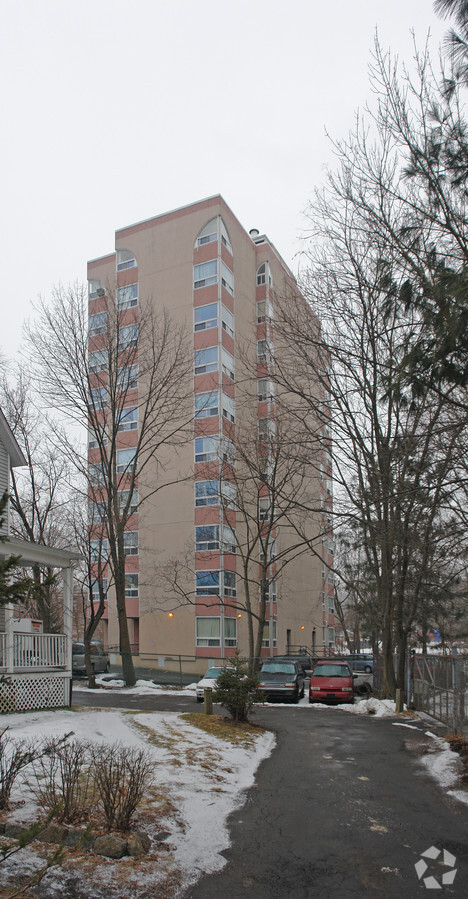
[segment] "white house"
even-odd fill
[[[0,560],[12,555],[20,557],[20,564],[25,567],[37,564],[60,570],[63,582],[64,634],[45,634],[35,631],[32,621],[28,633],[14,616],[12,603],[0,608],[0,713],[70,706],[72,670],[72,652],[73,569],[82,557],[78,553],[67,550],[61,550],[10,537],[9,508],[7,508],[1,531],[6,540],[0,542]],[[26,461],[0,408],[0,496],[9,490],[11,469],[26,465]]]

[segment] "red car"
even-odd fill
[[[316,662],[310,679],[309,692],[309,703],[318,702],[340,704],[354,702],[354,688],[353,681],[355,677],[348,663],[344,661],[334,660],[322,660]]]

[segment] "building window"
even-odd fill
[[[235,572],[224,570],[223,575],[224,596],[229,597],[236,598],[236,576]]]
[[[196,596],[219,596],[220,573],[217,569],[216,571],[196,571]]]
[[[270,648],[270,622],[265,622],[263,632],[262,647],[266,648]],[[272,620],[273,640],[273,647],[276,648],[277,646],[277,624],[276,620]]]
[[[196,643],[197,647],[220,647],[220,617],[201,617],[196,619]]]
[[[196,246],[202,246],[209,243],[217,241],[218,237],[217,232],[217,219],[215,218],[208,222],[199,234],[196,242]]]
[[[271,304],[267,300],[263,300],[256,303],[257,311],[257,324],[265,323],[266,321],[271,322],[273,318],[273,313]]]
[[[234,371],[234,359],[232,355],[223,347],[221,347],[221,363],[223,372],[233,381],[235,376]]]
[[[96,279],[90,279],[88,282],[88,296],[89,300],[93,300],[100,296],[105,296],[105,291],[100,280]]]
[[[264,262],[258,269],[257,272],[256,280],[257,286],[265,285],[266,281],[266,266]]]
[[[272,601],[276,603],[277,595],[276,581],[273,577],[272,579],[266,580],[263,587],[263,596],[266,602]]]
[[[107,332],[107,328],[108,316],[107,312],[100,312],[89,316],[88,323],[88,329],[89,337],[94,337]]]
[[[328,630],[328,641],[329,647],[333,647],[334,646],[335,638],[335,631],[334,627],[329,627]]]
[[[223,417],[233,423],[235,422],[235,400],[223,392],[221,397],[222,403],[222,411]]]
[[[106,506],[104,502],[89,502],[88,507],[88,523],[92,525],[93,524],[101,523],[107,519],[107,510]]]
[[[272,279],[268,263],[264,263],[258,267],[256,280],[257,286],[261,286],[267,283],[271,286],[272,284]]]
[[[133,466],[136,454],[136,448],[127,448],[125,449],[117,450],[117,472],[120,473],[128,472]]]
[[[107,407],[107,387],[98,387],[96,388],[92,388],[90,392],[90,398],[91,404],[94,409],[101,409]]]
[[[235,446],[233,442],[227,438],[223,436],[221,443],[221,452],[222,460],[231,466],[235,466]]]
[[[215,346],[195,351],[195,375],[203,374],[216,371],[218,370],[218,346]]]
[[[271,503],[270,498],[267,494],[266,496],[259,497],[258,504],[258,513],[259,521],[264,521],[268,520],[271,514]]]
[[[217,327],[218,323],[218,303],[213,303],[194,308],[194,328],[195,332]]]
[[[267,339],[262,339],[257,341],[257,358],[258,362],[271,362],[272,356],[271,345]]]
[[[135,323],[118,328],[118,351],[126,350],[137,345],[138,339],[138,324]]]
[[[266,542],[261,539],[261,550],[259,556],[259,561],[263,566],[265,563],[270,564],[276,557],[276,539],[267,538]]]
[[[97,579],[92,581],[91,587],[92,601],[95,603],[99,602],[101,593],[99,587],[99,580]],[[108,578],[101,578],[100,581],[101,583],[102,593],[106,598],[108,589]]]
[[[272,401],[274,396],[274,387],[273,383],[270,379],[266,378],[258,379],[258,402],[267,401]]]
[[[89,450],[96,449],[101,445],[106,447],[108,443],[108,438],[104,436],[101,439],[101,444],[96,436],[92,436],[88,441],[88,446]]]
[[[322,611],[325,611],[326,609],[326,601],[325,592],[323,592],[321,593]]]
[[[207,481],[195,482],[195,506],[217,505],[219,502],[219,482],[216,480],[211,480]]]
[[[123,271],[136,266],[137,264],[136,259],[132,253],[127,250],[119,249],[116,254],[117,260],[117,271]]]
[[[125,573],[125,597],[127,598],[138,597],[139,593],[139,577],[138,573]]]
[[[332,555],[334,554],[334,540],[330,538],[328,538],[328,553]]]
[[[223,525],[222,531],[223,541],[223,552],[235,554],[236,552],[236,536],[235,532],[232,528],[227,525]]]
[[[219,550],[219,525],[204,525],[204,526],[195,526],[195,535],[196,551],[204,551]]]
[[[237,493],[235,484],[231,482],[223,480],[221,483],[221,492],[224,503],[226,507],[231,508],[235,508],[236,498]]]
[[[196,394],[194,398],[195,416],[197,418],[209,417],[218,415],[218,390]]]
[[[224,617],[224,643],[226,647],[237,647],[237,620],[234,618],[230,618]]]
[[[327,638],[327,629],[326,627],[322,627],[322,642],[323,646],[326,646]]]
[[[125,531],[123,535],[124,549],[124,555],[139,555],[139,535],[138,531]]]
[[[219,456],[219,439],[217,435],[209,437],[201,437],[195,439],[195,462],[205,462],[218,460]]]
[[[102,463],[91,463],[88,467],[88,474],[90,483],[95,486],[99,485],[103,485],[104,481],[103,467]]]
[[[117,300],[118,308],[122,310],[136,306],[138,303],[138,283],[134,283],[117,289]]]
[[[234,279],[233,274],[223,261],[221,263],[221,279],[222,285],[232,296],[234,293]]]
[[[205,287],[217,283],[217,260],[212,260],[207,262],[196,265],[194,265],[194,289]]]
[[[138,365],[135,364],[130,366],[122,367],[118,369],[116,386],[119,392],[125,392],[128,390],[137,388],[138,384]]]
[[[121,410],[118,421],[118,431],[136,430],[138,426],[138,407],[127,407]]]
[[[90,541],[90,561],[94,564],[99,563],[103,564],[107,561],[108,549],[108,543],[107,539],[94,539]]]
[[[89,353],[88,360],[89,373],[95,373],[107,370],[108,366],[108,353],[106,349],[101,350],[97,350]]]
[[[334,614],[335,610],[334,605],[334,597],[329,595],[328,600],[328,610],[329,614]]]
[[[132,492],[128,490],[124,490],[118,491],[119,513],[121,516],[129,499],[129,496],[131,496],[127,514],[131,515],[137,513],[138,509],[139,501],[139,496],[138,489],[134,489]]]
[[[234,317],[228,309],[222,304],[221,309],[222,328],[228,335],[234,338]]]

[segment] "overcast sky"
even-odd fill
[[[298,239],[305,224],[301,214],[315,186],[324,180],[324,166],[333,162],[326,130],[335,137],[347,135],[356,110],[369,100],[368,67],[376,27],[382,44],[409,60],[412,54],[411,28],[415,29],[421,47],[430,28],[434,53],[448,25],[434,16],[432,0],[339,0],[335,3],[301,0],[113,0],[0,0],[3,138],[0,145],[2,181],[0,213],[3,264],[0,348],[9,359],[18,353],[22,324],[38,294],[48,296],[54,283],[86,278],[86,260],[113,251],[114,230],[220,192],[244,226],[266,232],[293,270],[297,270]]]

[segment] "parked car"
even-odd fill
[[[259,676],[260,680],[259,689],[265,696],[267,701],[291,701],[297,703],[304,695],[304,672],[302,667],[297,661],[276,659],[265,661],[262,665]]]
[[[110,671],[110,664],[108,652],[103,651],[101,647],[96,644],[91,644],[90,651],[90,656],[93,669],[95,673],[103,673]],[[72,675],[86,675],[85,660],[85,650],[84,643],[72,643]]]
[[[319,702],[331,704],[354,703],[354,680],[358,676],[353,674],[348,662],[337,660],[321,660],[316,663],[311,676],[309,687],[309,703]]]
[[[370,674],[373,673],[374,665],[374,660],[372,656],[361,654],[351,654],[345,658],[348,661],[353,671],[358,672],[362,672]]]
[[[307,672],[309,672],[313,667],[314,663],[311,657],[304,653],[292,653],[281,656],[276,656],[274,661],[288,661],[297,662],[301,667],[303,671],[305,676],[308,676]]]
[[[196,700],[201,703],[204,699],[204,692],[205,688],[215,689],[218,677],[224,669],[223,667],[210,667],[203,677],[198,682],[196,686]]]

